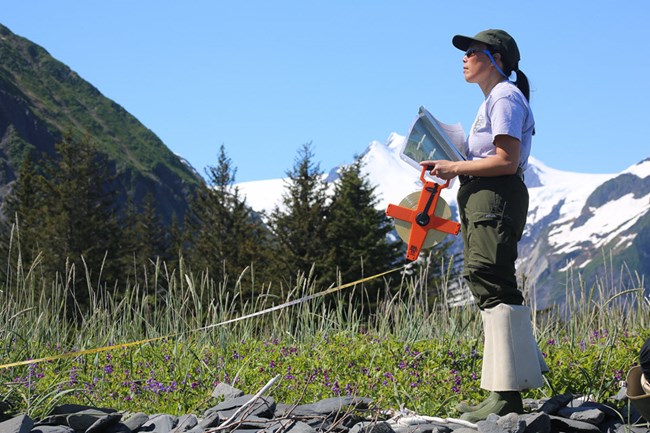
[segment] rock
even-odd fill
[[[202,432],[203,430],[219,426],[223,420],[219,416],[219,412],[213,411],[208,414],[201,420],[199,422],[196,427],[189,431],[195,432],[193,431],[198,431]]]
[[[607,405],[596,402],[591,401],[587,401],[580,406],[582,408],[595,408],[605,413],[606,417],[612,418],[616,418],[620,420],[620,415],[618,410]]]
[[[188,431],[197,426],[198,420],[196,416],[192,414],[188,414],[181,416],[178,420],[176,427],[170,433],[182,433]]]
[[[134,431],[130,429],[126,426],[126,425],[120,422],[118,422],[102,431],[102,433],[131,433]]]
[[[1,423],[0,424],[0,432],[5,433],[30,433],[34,425],[33,420],[29,417],[25,415],[21,415],[16,417],[15,417]]]
[[[66,417],[66,421],[67,425],[75,430],[80,430],[85,431],[100,419],[105,417],[108,415],[107,412],[95,409],[84,409],[84,410],[71,414]]]
[[[605,418],[605,413],[597,408],[581,407],[563,407],[558,410],[557,415],[562,417],[585,422],[596,425],[600,424]]]
[[[554,396],[547,400],[542,406],[539,410],[546,413],[550,415],[556,414],[559,409],[568,405],[573,399],[573,394],[565,394]]]
[[[163,414],[159,414],[149,418],[139,429],[146,432],[155,433],[170,433],[171,431],[176,425],[178,421],[178,417],[170,415]]]
[[[479,421],[477,424],[478,433],[524,433],[526,426],[525,420],[520,420],[519,415],[515,413],[511,413],[500,417],[498,415],[494,414],[489,415],[487,419],[483,421]]]
[[[217,398],[223,399],[225,401],[234,399],[243,396],[244,392],[238,389],[233,387],[230,385],[223,382],[220,382],[215,388],[212,393],[212,397]]]
[[[224,433],[452,433],[648,433],[650,430],[632,407],[615,408],[569,394],[559,395],[546,400],[528,400],[525,408],[537,407],[536,411],[523,414],[491,415],[485,420],[470,425],[459,420],[417,415],[407,409],[384,411],[370,410],[366,418],[363,411],[372,409],[373,399],[357,397],[336,397],[298,406],[276,403],[272,397],[264,396],[253,400],[253,395],[227,398],[230,392],[237,394],[236,390],[225,387],[215,388],[214,394],[223,396],[224,401],[206,410],[201,418],[194,414],[185,414],[179,417],[167,414],[123,413],[114,410],[77,405],[63,405],[56,408],[48,416],[36,423],[27,416],[19,416],[0,422],[0,433],[204,433],[220,426]],[[385,421],[381,416],[393,416]]]
[[[244,413],[269,419],[274,416],[275,408],[275,400],[271,397],[261,396],[246,409]],[[241,397],[225,401],[207,410],[205,414],[206,417],[214,412],[233,413],[242,406],[250,401],[255,396],[251,395],[245,395]]]
[[[372,421],[368,422],[363,422],[355,424],[350,430],[349,433],[395,433],[391,425],[386,422],[381,421],[377,422]]]
[[[45,418],[34,425],[39,426],[43,426],[48,425],[52,426],[61,425],[67,425],[67,423],[66,419],[68,415],[61,414],[58,414],[54,415],[50,415]]]
[[[351,408],[364,410],[369,408],[369,406],[372,402],[372,400],[367,398],[347,397],[335,397],[322,400],[316,403],[299,405],[294,408],[290,413],[295,416],[323,416],[327,417],[347,411]]]
[[[75,433],[75,430],[68,426],[62,425],[40,425],[35,427],[31,431],[31,433]]]
[[[316,433],[315,429],[309,425],[303,422],[299,421],[295,421],[290,425],[288,427],[285,431],[287,433]]]
[[[551,420],[551,426],[553,431],[565,432],[584,433],[601,433],[600,429],[596,426],[585,422],[568,419],[553,415],[549,415]]]
[[[143,424],[149,420],[149,416],[141,412],[132,414],[127,417],[123,417],[121,424],[125,425],[131,432],[133,432],[140,428]]]
[[[110,413],[96,420],[92,425],[87,428],[85,433],[104,433],[105,430],[114,425],[118,423],[121,419],[122,415],[118,413]]]
[[[524,433],[527,426],[525,420],[521,419],[519,414],[514,413],[510,413],[499,418],[496,422],[498,426],[502,428],[505,432],[512,433]]]
[[[607,430],[607,433],[648,433],[650,430],[649,426],[639,425],[635,425],[631,426],[627,425],[620,425],[617,429],[613,430]]]
[[[543,412],[536,412],[534,413],[521,415],[521,419],[523,419],[526,424],[525,433],[551,433],[551,421],[549,415]]]

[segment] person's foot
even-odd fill
[[[484,403],[479,404],[480,408],[474,411],[467,412],[462,415],[460,419],[474,423],[485,419],[492,413],[502,416],[514,412],[519,414],[523,413],[523,404],[520,392],[516,391],[508,391],[496,392],[497,391],[491,393]]]
[[[471,405],[463,401],[459,403],[455,406],[455,409],[460,412],[463,413],[473,412],[480,409],[487,404],[496,399],[498,399],[498,394],[491,392],[488,397],[481,402],[475,405]]]

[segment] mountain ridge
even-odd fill
[[[129,195],[139,202],[147,192],[153,192],[158,212],[168,222],[174,213],[187,209],[187,197],[192,189],[201,182],[195,171],[170,151],[154,133],[117,103],[104,96],[100,91],[63,63],[55,59],[42,47],[20,36],[14,34],[6,27],[0,24],[0,182],[3,186],[3,193],[7,193],[25,156],[34,152],[40,155],[53,155],[56,144],[62,141],[64,134],[71,133],[82,138],[90,137],[93,144],[115,162],[118,174],[120,199],[123,203]]]

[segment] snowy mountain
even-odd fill
[[[587,288],[606,277],[610,284],[629,284],[631,274],[639,282],[650,275],[650,157],[618,174],[585,174],[554,170],[531,156],[525,177],[529,190],[530,202],[527,226],[519,248],[518,272],[524,276],[538,309],[563,301],[567,293],[567,287],[577,289],[570,281],[567,285],[567,276],[579,273]],[[420,190],[419,172],[401,159],[399,153],[405,140],[403,136],[393,133],[384,144],[373,140],[362,155],[368,180],[376,186],[379,199],[378,208],[385,209],[389,203],[398,204],[409,193]],[[237,186],[253,210],[270,212],[279,201],[285,184],[283,179],[239,183]],[[456,205],[457,182],[453,182],[450,188],[442,190],[441,195],[452,208],[453,219],[458,220]],[[337,167],[326,176],[327,182],[336,182]],[[459,235],[455,241],[453,250],[460,251],[462,245]]]

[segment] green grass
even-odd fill
[[[394,272],[388,280],[392,292],[367,321],[358,316],[361,306],[348,301],[361,286],[340,289],[328,305],[324,297],[223,325],[219,324],[327,289],[315,286],[310,276],[298,276],[295,285],[279,295],[266,287],[242,287],[242,283],[255,278],[241,278],[213,281],[206,275],[187,274],[181,261],[180,269],[168,270],[164,263],[157,263],[141,284],[128,284],[125,297],[114,300],[112,288],[97,286],[88,278],[85,287],[91,301],[90,309],[76,324],[64,319],[72,306],[64,302],[74,280],[69,273],[54,281],[43,281],[38,275],[38,263],[10,274],[0,292],[0,365],[49,356],[58,358],[32,364],[0,369],[0,399],[10,403],[13,413],[26,413],[36,418],[44,417],[55,405],[71,402],[128,411],[177,414],[198,413],[215,404],[209,397],[216,383],[227,382],[252,395],[276,375],[281,376],[269,393],[279,402],[304,403],[340,395],[370,396],[381,409],[405,407],[424,415],[457,416],[452,407],[461,400],[479,398],[482,339],[480,318],[476,306],[447,309],[420,288],[425,286],[426,275],[403,276]],[[630,276],[626,284],[615,287],[605,278],[592,288],[585,287],[578,275],[567,274],[567,308],[535,313],[537,340],[550,368],[546,387],[526,393],[525,397],[546,397],[567,392],[592,396],[597,401],[611,404],[628,369],[637,362],[638,350],[648,334],[649,306],[641,283]],[[84,355],[65,355],[84,349],[100,349],[108,346],[118,347]],[[238,293],[255,292],[254,300],[243,300]],[[119,344],[137,342],[123,348]]]

